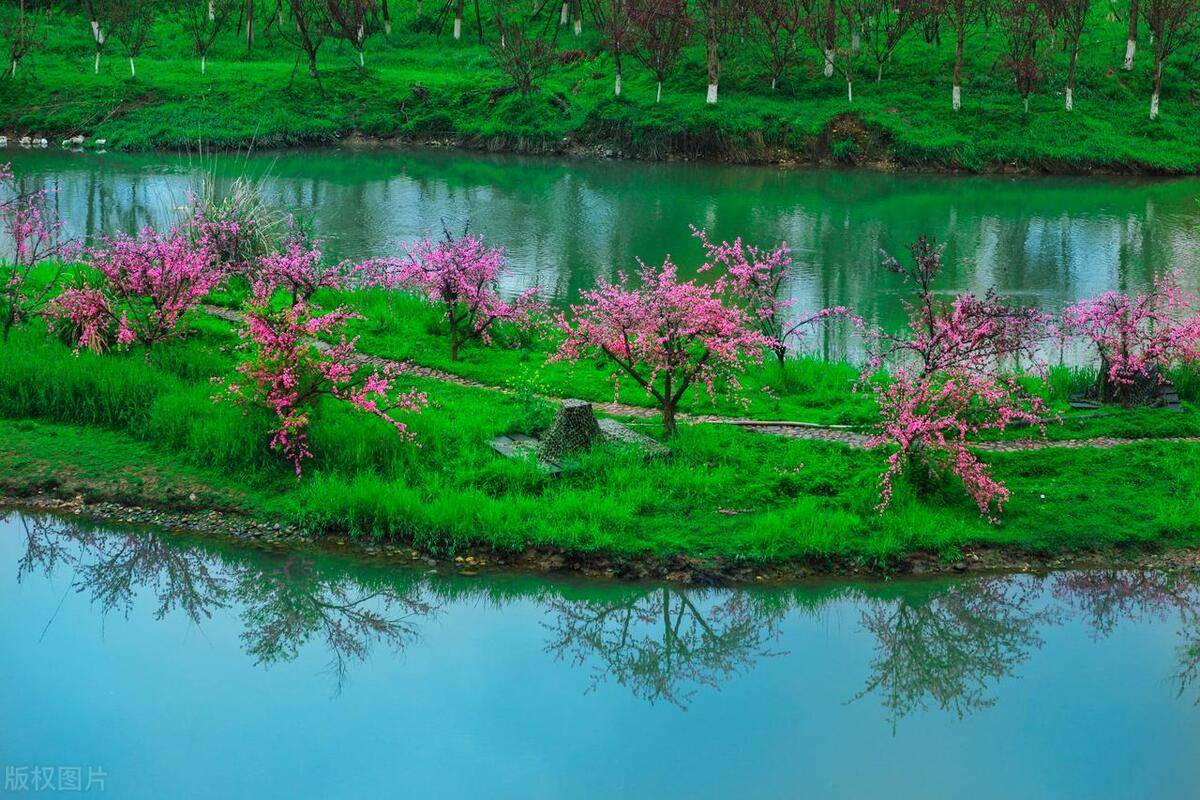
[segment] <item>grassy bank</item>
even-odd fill
[[[314,459],[298,482],[287,463],[266,448],[269,420],[212,399],[211,377],[231,371],[235,338],[226,322],[197,316],[188,338],[142,353],[76,354],[36,327],[15,332],[0,353],[0,489],[12,497],[39,492],[171,509],[218,509],[297,526],[307,532],[407,543],[440,557],[480,546],[511,554],[536,549],[580,559],[660,560],[681,557],[712,565],[783,564],[896,566],[918,552],[953,560],[971,546],[1050,554],[1108,547],[1200,545],[1200,445],[1152,441],[1154,437],[1196,433],[1195,414],[1147,410],[1073,419],[1059,436],[1133,432],[1150,440],[1116,449],[1050,449],[988,457],[1014,495],[999,525],[988,525],[957,486],[948,483],[922,495],[903,483],[892,508],[882,516],[874,510],[884,454],[827,443],[768,436],[726,425],[685,425],[665,458],[652,459],[616,444],[590,452],[568,473],[552,478],[530,462],[499,458],[487,444],[495,435],[530,431],[546,422],[548,404],[521,390],[514,395],[406,375],[401,382],[429,393],[431,407],[408,420],[420,446],[403,443],[381,422],[328,402],[319,407],[311,429]],[[365,351],[381,351],[412,334],[411,353],[482,379],[544,361],[544,342],[509,339],[490,349],[471,347],[458,365],[439,360],[448,343],[417,313],[399,313],[362,344]],[[846,393],[853,374],[844,366],[795,361],[786,367],[797,382],[789,388],[770,367],[749,376],[752,386],[770,386],[789,416],[827,413],[831,418],[861,419],[865,400]],[[606,370],[546,367],[549,381],[561,380],[577,395],[612,399]],[[1082,377],[1065,374],[1045,389],[1056,403]],[[652,435],[659,426],[630,421]],[[361,305],[375,302],[370,296],[350,297]]]
[[[201,75],[188,38],[171,18],[159,21],[133,78],[115,44],[103,57],[100,75],[93,75],[93,48],[88,20],[66,13],[56,18],[40,51],[23,62],[16,78],[0,78],[0,130],[60,139],[75,135],[106,139],[111,148],[240,147],[327,142],[348,136],[455,141],[475,146],[532,152],[597,149],[650,158],[677,156],[748,160],[856,163],[910,168],[1102,170],[1192,173],[1200,169],[1200,109],[1192,91],[1199,73],[1194,51],[1182,51],[1168,66],[1160,120],[1148,120],[1152,67],[1146,46],[1132,73],[1120,69],[1127,25],[1109,17],[1109,3],[1096,3],[1083,44],[1074,112],[1064,110],[1066,56],[1046,43],[1041,84],[1026,115],[1003,63],[1001,32],[978,29],[969,40],[962,112],[951,112],[949,78],[954,60],[952,36],[932,47],[916,32],[906,38],[878,84],[865,70],[856,83],[854,103],[848,103],[843,80],[823,78],[815,51],[805,50],[798,67],[772,92],[755,47],[734,48],[725,61],[719,104],[706,104],[703,46],[690,46],[656,104],[654,80],[643,68],[627,64],[622,97],[612,96],[613,64],[590,24],[579,38],[560,31],[558,47],[573,54],[553,69],[529,99],[512,92],[484,45],[469,34],[459,41],[434,33],[432,20],[397,8],[394,33],[370,38],[364,71],[350,48],[328,43],[322,51],[320,81],[292,75],[296,54],[268,29],[250,52],[231,30],[219,38]]]

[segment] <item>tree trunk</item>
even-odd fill
[[[246,9],[246,42],[247,50],[252,50],[254,41],[254,0],[247,0]]]
[[[1150,119],[1156,121],[1159,115],[1159,107],[1161,91],[1161,84],[1163,65],[1161,58],[1156,52],[1152,100],[1151,98]]]
[[[965,26],[960,24],[957,29],[955,59],[952,94],[952,107],[955,112],[961,110],[961,89],[962,69],[964,53],[965,33]]]
[[[658,80],[657,85],[656,104],[661,103],[662,89],[662,82]]]
[[[1133,69],[1137,45],[1139,5],[1139,0],[1130,0],[1129,13],[1129,27],[1125,57],[1123,68],[1128,71]]]
[[[717,39],[716,22],[715,18],[716,10],[709,7],[706,11],[706,53],[708,76],[707,102],[714,105],[718,99],[718,91],[720,67]]]
[[[671,439],[677,434],[676,409],[676,404],[669,400],[663,403],[662,409],[663,435],[664,439]]]
[[[847,90],[848,102],[852,104],[853,102],[853,84],[852,80],[847,80]]]
[[[202,54],[201,59],[201,71],[202,75],[206,74],[206,56]]]
[[[131,77],[136,77],[136,72],[135,65],[133,57],[129,57],[129,64],[131,73]]]
[[[1078,40],[1075,41],[1070,60],[1067,84],[1065,95],[1065,109],[1068,111],[1073,111],[1073,91],[1075,86],[1077,61],[1080,53],[1080,45]]]
[[[615,73],[614,96],[620,97],[622,90],[622,67],[620,53],[620,49],[615,49],[614,55],[615,63]]]
[[[831,78],[834,73],[834,61],[836,37],[835,16],[835,0],[828,0],[826,11],[826,27],[825,31],[824,54],[825,62],[823,75],[827,78]]]

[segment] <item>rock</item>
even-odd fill
[[[963,561],[958,561],[953,564],[952,567],[956,572],[963,572],[967,570],[967,564]]]
[[[0,136],[0,148],[6,148],[8,145],[8,138],[5,136]]]
[[[21,147],[29,148],[32,144],[32,140],[31,137],[25,136],[20,138],[19,143]]]
[[[69,143],[73,146],[82,146],[85,141],[85,137],[81,135],[76,135],[68,139]]]

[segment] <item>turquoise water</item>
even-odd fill
[[[220,188],[239,175],[269,176],[266,196],[271,206],[309,219],[333,258],[361,258],[397,252],[400,243],[466,223],[509,253],[513,274],[504,286],[512,293],[536,284],[559,302],[568,302],[599,279],[635,269],[637,257],[656,263],[670,253],[686,272],[698,265],[700,252],[688,229],[693,223],[718,236],[768,244],[785,238],[794,249],[798,273],[787,289],[800,309],[849,304],[870,318],[889,324],[899,321],[904,291],[896,278],[881,271],[882,251],[897,252],[923,232],[948,243],[943,290],[982,292],[993,286],[1016,301],[1057,309],[1072,300],[1110,289],[1137,290],[1160,271],[1181,268],[1186,286],[1200,289],[1200,179],[1161,180],[1093,177],[956,176],[521,157],[451,151],[348,148],[239,156],[137,155],[5,150],[28,184],[55,188],[60,210],[77,235],[126,230],[169,220],[211,172]]]
[[[1154,573],[1089,573],[731,590],[504,575],[459,576],[446,568],[411,570],[373,559],[316,552],[269,552],[179,536],[92,527],[10,514],[0,525],[0,763],[13,769],[43,765],[102,770],[106,797],[716,798],[1192,798],[1200,791],[1200,684],[1200,592],[1190,578]]]

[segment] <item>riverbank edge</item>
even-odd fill
[[[688,140],[687,146],[679,146],[674,137],[664,134],[650,145],[639,146],[612,136],[590,135],[587,127],[561,140],[503,135],[485,137],[447,132],[415,136],[374,136],[350,129],[331,135],[301,133],[269,137],[255,136],[217,142],[198,142],[195,149],[151,140],[149,147],[107,148],[63,146],[71,137],[79,135],[76,130],[0,130],[10,143],[9,150],[64,150],[68,152],[178,154],[197,151],[217,153],[281,153],[319,149],[421,149],[575,159],[770,167],[786,170],[813,169],[850,169],[884,173],[974,175],[1057,176],[1112,176],[1155,178],[1180,178],[1200,175],[1200,165],[1191,170],[1176,170],[1135,161],[1117,163],[1049,158],[1030,160],[990,160],[976,165],[940,156],[914,158],[890,146],[886,131],[862,120],[857,114],[847,113],[834,118],[819,136],[811,137],[804,150],[764,142],[760,132],[741,142],[729,142],[716,137]],[[852,156],[835,156],[835,144],[850,140],[855,142]],[[18,146],[23,137],[49,140],[46,148]],[[0,150],[1,164],[6,150]]]
[[[248,515],[215,509],[177,509],[128,505],[102,500],[88,503],[81,494],[68,498],[40,492],[25,496],[0,492],[0,511],[47,514],[69,519],[213,537],[235,544],[288,551],[316,548],[346,555],[376,558],[399,567],[429,569],[466,576],[508,572],[543,575],[573,575],[595,580],[658,581],[694,586],[787,585],[806,581],[869,580],[1097,569],[1200,570],[1200,547],[1117,548],[1041,553],[1010,547],[966,546],[953,562],[928,551],[911,552],[889,564],[868,564],[842,558],[751,564],[681,555],[637,557],[533,547],[517,553],[484,546],[471,547],[450,558],[438,558],[403,543],[370,543],[337,534],[309,535],[292,526],[264,522]]]

